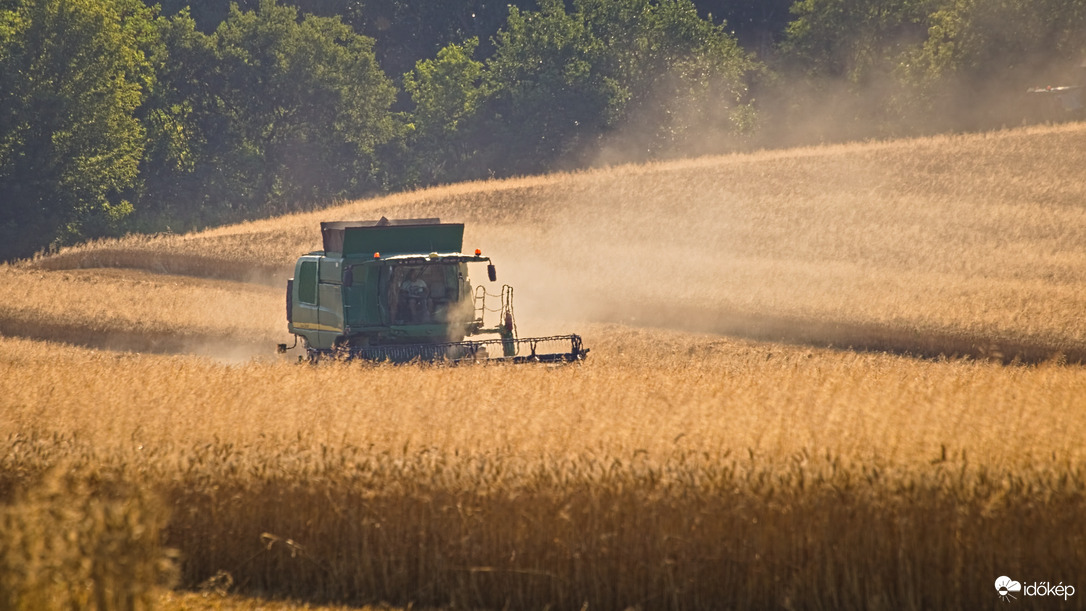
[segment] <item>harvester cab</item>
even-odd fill
[[[497,282],[494,263],[478,249],[472,254],[462,253],[464,224],[441,223],[439,219],[382,220],[378,221],[320,223],[324,249],[301,256],[296,263],[294,277],[287,282],[286,303],[288,331],[301,340],[309,360],[316,361],[323,357],[354,358],[393,362],[428,361],[499,360],[517,362],[563,362],[583,360],[588,351],[577,334],[518,339],[511,286],[505,285],[497,292],[488,291],[484,283],[473,287],[468,270],[486,264],[488,281]],[[278,345],[280,353],[290,349],[284,344]]]

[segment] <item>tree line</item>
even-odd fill
[[[1086,0],[523,0],[509,4],[483,0],[293,0],[242,0],[228,5],[212,0],[0,0],[0,259],[23,257],[49,246],[130,231],[179,231],[301,209],[331,201],[443,182],[819,141],[983,128],[1017,119],[1023,90],[1035,78],[1071,74],[1086,47]]]

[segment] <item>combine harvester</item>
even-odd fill
[[[489,281],[496,282],[495,265],[477,249],[474,254],[461,254],[464,226],[430,219],[382,220],[378,221],[321,223],[324,250],[302,255],[296,263],[294,277],[287,282],[287,330],[295,336],[294,346],[278,345],[280,354],[297,346],[300,336],[310,362],[326,358],[354,358],[401,363],[415,361],[443,361],[570,362],[583,360],[587,353],[578,334],[518,339],[512,301],[513,289],[506,284],[498,295],[488,293],[483,285],[473,287],[468,277],[469,264],[486,263]],[[498,321],[488,326],[484,319],[495,313]],[[497,337],[473,339],[486,334]]]

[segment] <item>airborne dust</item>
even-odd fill
[[[1086,282],[1079,249],[1086,227],[1081,170],[1086,159],[1086,134],[1080,124],[1063,127],[742,154],[609,169],[504,183],[480,184],[478,192],[428,196],[389,213],[432,215],[467,223],[466,249],[481,247],[498,263],[499,281],[515,285],[518,327],[522,334],[553,334],[556,325],[592,321],[729,334],[777,341],[886,350],[930,356],[965,355],[1040,361],[1061,354],[1081,359],[1086,343],[1086,327],[1074,321]]]

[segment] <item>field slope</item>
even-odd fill
[[[319,220],[433,215],[468,223],[468,241],[497,258],[504,280],[516,284],[524,321],[547,316],[674,328],[825,344],[895,350],[933,356],[943,353],[1042,360],[1060,353],[1079,361],[1086,353],[1086,322],[1080,314],[1086,288],[1086,181],[1086,126],[1076,125],[985,134],[771,152],[506,181],[463,184],[354,203],[327,210],[186,235],[128,239],[73,249],[8,271],[119,267],[282,286],[298,253],[319,248]],[[25,282],[5,282],[11,291],[24,291]],[[3,316],[23,326],[24,316],[15,312]],[[231,317],[208,324],[234,324]]]
[[[480,607],[855,608],[996,608],[995,577],[1069,584],[1086,573],[1085,531],[1086,345],[1086,124],[800,149],[440,187],[197,233],[111,240],[0,268],[0,439],[1,527],[33,541],[35,516],[67,516],[49,503],[102,502],[179,552],[181,586],[224,582],[237,591],[315,600]],[[521,334],[581,332],[592,352],[586,364],[571,367],[395,367],[349,364],[303,367],[268,353],[286,340],[282,289],[297,254],[319,248],[319,221],[434,216],[467,223],[467,245],[495,258],[500,280],[514,285]],[[61,557],[52,570],[91,571],[63,541],[41,544]],[[23,565],[27,548],[0,547],[0,568]],[[76,520],[73,532],[105,537],[108,520],[97,530]],[[53,582],[25,578],[19,588]]]

